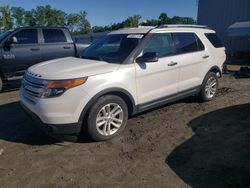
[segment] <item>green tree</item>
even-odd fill
[[[103,32],[104,30],[105,29],[101,26],[93,26],[92,29],[93,34],[94,33],[99,32]]]
[[[193,18],[189,17],[184,17],[184,18],[186,22],[186,24],[196,24],[196,22]]]
[[[173,24],[196,24],[195,20],[192,18],[188,17],[184,17],[174,16],[174,17],[170,19],[170,23]]]
[[[11,10],[11,14],[14,19],[15,19],[15,24],[13,24],[17,27],[23,26],[24,24],[25,13],[25,9],[21,7],[12,7]]]
[[[182,24],[183,20],[182,18],[178,16],[175,16],[171,18],[170,21],[171,24]]]
[[[140,24],[143,26],[157,26],[159,22],[157,19],[153,19],[149,20],[146,20],[142,23]]]
[[[13,19],[11,15],[10,7],[8,6],[0,6],[0,27],[4,29],[2,30],[9,30],[9,29],[13,28]]]
[[[66,16],[68,15],[64,12],[60,10],[52,8],[50,5],[45,5],[47,6],[41,6],[35,7],[37,8],[33,10],[33,15],[36,21],[37,26],[38,25],[45,26],[56,26],[60,25],[61,26],[65,25],[66,21]]]
[[[35,26],[36,24],[36,20],[34,16],[34,10],[30,10],[32,11],[26,11],[25,14],[24,20],[25,26]]]
[[[138,27],[140,22],[141,16],[137,14],[132,16],[131,16],[126,19],[123,23],[123,27]]]
[[[77,26],[79,22],[80,18],[79,14],[69,14],[68,16],[67,14],[66,21],[66,25],[70,31],[71,32],[77,31]]]
[[[66,22],[66,18],[67,14],[64,12],[63,11],[54,9],[53,11],[54,13],[54,17],[55,21],[54,19],[54,24],[58,26],[59,25],[60,26],[64,26]]]
[[[91,32],[91,25],[89,21],[87,20],[86,15],[87,17],[87,12],[85,11],[81,11],[79,14],[79,23],[77,24],[78,26],[78,30],[82,33],[87,33]]]
[[[116,23],[112,24],[110,26],[106,26],[107,30],[106,31],[118,30],[119,29],[123,27],[123,23]]]
[[[46,14],[45,7],[43,6],[38,6],[34,11],[34,17],[36,21],[36,24],[42,26],[48,25],[47,24],[47,22],[45,12]]]
[[[166,13],[161,13],[159,17],[159,24],[161,25],[168,24],[169,19]]]
[[[50,5],[46,5],[44,8],[45,13],[44,11],[46,22],[46,24],[44,25],[51,26],[56,25],[55,20],[56,20],[55,17],[54,12],[51,6]]]

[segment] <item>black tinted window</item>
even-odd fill
[[[131,53],[138,45],[144,36],[145,35],[139,34],[110,34],[95,43],[94,43],[84,50],[82,54],[81,55],[82,58],[89,59],[104,61],[111,63],[122,63]]]
[[[177,51],[178,54],[183,53],[189,53],[199,51],[199,50],[197,42],[197,38],[195,34],[193,33],[174,33],[173,36],[175,43]],[[201,47],[202,49],[202,46]]]
[[[160,34],[155,34],[146,46],[143,51],[144,54],[148,52],[156,52],[158,55],[158,57],[162,57],[171,55],[175,54],[175,49],[172,38],[172,35],[167,33],[164,33]]]
[[[200,39],[196,36],[198,47],[199,51],[201,51],[205,50],[205,47]]]
[[[215,48],[219,48],[224,47],[221,41],[216,34],[217,33],[206,33],[205,35]]]
[[[14,35],[17,39],[17,44],[31,44],[38,43],[38,42],[37,30],[35,29],[24,29],[26,30],[22,30],[18,32]]]
[[[63,31],[58,29],[43,29],[43,34],[45,42],[46,43],[52,43],[63,42],[67,42],[66,36],[65,35]]]

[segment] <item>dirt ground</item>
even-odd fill
[[[119,187],[173,187],[232,188],[249,187],[250,183],[250,78],[237,78],[227,75],[220,80],[220,87],[218,95],[214,101],[207,103],[198,103],[194,97],[148,112],[130,119],[124,132],[119,136],[111,141],[96,143],[88,141],[81,143],[59,142],[48,137],[35,128],[31,121],[24,114],[18,102],[18,91],[11,91],[0,94],[0,188],[17,187],[45,187]]]

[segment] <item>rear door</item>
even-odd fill
[[[43,61],[59,58],[66,57],[70,57],[70,56],[74,57],[75,55],[75,50],[73,41],[69,39],[66,32],[62,29],[50,29],[52,28],[47,29],[43,28],[42,30],[41,28],[41,34],[43,39],[42,50],[42,57]]]
[[[192,32],[183,32],[179,33],[173,33],[173,37],[177,50],[177,55],[178,53],[180,59],[179,64],[180,69],[179,88],[179,92],[180,92],[195,88],[201,85],[204,75],[203,70],[210,57],[208,52],[205,48],[202,42],[196,34]]]
[[[14,80],[16,76],[17,77],[22,76],[24,72],[26,69],[34,64],[41,62],[42,59],[40,45],[38,41],[38,30],[36,29],[21,29],[14,33],[9,37],[16,37],[17,39],[17,43],[15,44],[7,45],[7,43],[5,43],[3,48],[2,55],[3,58],[2,69],[6,76],[10,78],[11,76]]]

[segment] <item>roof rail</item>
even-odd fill
[[[136,27],[123,27],[116,30],[132,29],[142,29],[147,28],[152,29],[150,28],[155,28],[155,26],[140,26]]]
[[[160,25],[155,28],[197,28],[208,29],[212,29],[208,27],[209,26],[199,25],[195,25],[181,24],[172,24],[168,25]]]

